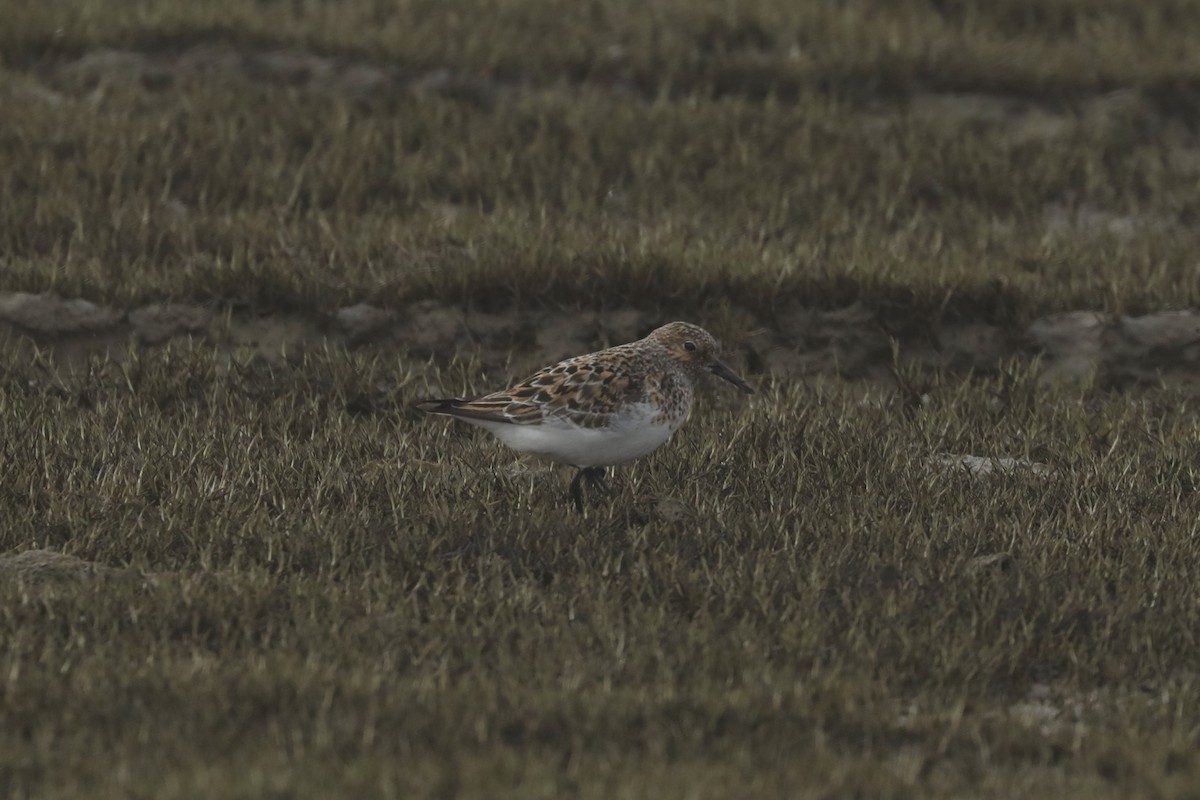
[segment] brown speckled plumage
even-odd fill
[[[537,424],[552,416],[563,417],[582,427],[597,428],[606,426],[611,418],[630,403],[650,403],[659,409],[658,422],[678,427],[688,417],[693,397],[693,381],[705,368],[696,369],[684,358],[683,342],[694,341],[699,352],[712,352],[718,349],[715,339],[700,327],[688,323],[676,322],[659,328],[642,340],[567,359],[541,370],[515,386],[469,401],[459,401],[455,407],[463,415],[484,415],[516,424]]]

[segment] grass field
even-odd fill
[[[1200,519],[1197,398],[1200,176],[1200,11],[1190,2],[1118,0],[634,2],[582,3],[537,0],[333,3],[0,1],[0,688],[0,797],[367,797],[496,798],[1195,797],[1200,783]],[[715,386],[672,444],[614,475],[615,496],[576,515],[564,497],[570,472],[516,457],[476,432],[412,411],[415,399],[495,388],[550,359],[630,339],[675,317],[710,326],[759,392],[748,400]]]

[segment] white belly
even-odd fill
[[[650,453],[669,440],[678,425],[654,422],[660,409],[645,404],[632,407],[611,425],[603,428],[586,428],[575,426],[564,421],[551,419],[536,425],[527,425],[464,419],[490,431],[511,448],[577,467],[609,466],[619,464]]]

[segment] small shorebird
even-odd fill
[[[656,329],[643,339],[585,355],[573,357],[543,369],[515,386],[474,399],[442,399],[417,402],[416,408],[431,413],[452,416],[487,429],[509,447],[572,466],[578,470],[570,485],[570,495],[579,511],[583,509],[582,479],[605,492],[604,469],[646,455],[666,442],[689,416],[695,384],[710,372],[750,393],[754,391],[718,358],[720,347],[716,339],[697,325],[675,321]]]

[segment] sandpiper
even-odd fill
[[[570,358],[541,370],[515,386],[474,399],[436,399],[417,403],[416,408],[430,413],[449,415],[486,429],[511,448],[578,468],[570,486],[570,495],[579,511],[583,509],[582,479],[605,492],[604,469],[646,455],[667,441],[689,416],[696,383],[707,373],[715,374],[750,394],[754,391],[718,357],[721,345],[707,331],[691,323],[673,322],[658,328],[641,340]]]

